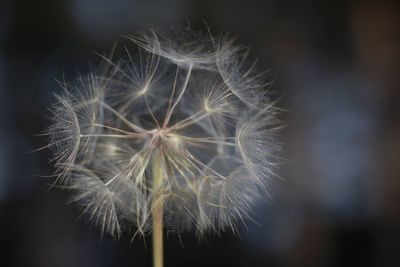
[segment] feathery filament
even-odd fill
[[[275,175],[276,161],[275,155],[279,147],[275,140],[275,129],[279,126],[278,111],[268,99],[266,88],[268,84],[263,74],[256,71],[253,64],[249,64],[247,52],[227,38],[206,37],[195,33],[185,32],[176,39],[170,39],[152,31],[148,35],[131,39],[139,48],[135,55],[127,50],[126,58],[114,62],[104,57],[108,67],[97,73],[91,73],[72,84],[63,84],[63,93],[57,95],[52,109],[53,121],[48,131],[59,182],[74,192],[70,201],[80,203],[83,213],[104,231],[118,238],[126,226],[135,226],[138,233],[143,234],[151,228],[152,210],[162,203],[164,220],[169,228],[179,231],[193,227],[201,233],[207,230],[220,231],[228,227],[236,231],[237,223],[250,216],[251,207],[267,188],[268,181]],[[152,180],[154,163],[158,166],[164,179],[157,181]]]

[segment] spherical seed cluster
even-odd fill
[[[125,227],[135,226],[136,233],[144,233],[150,229],[152,210],[162,204],[165,225],[177,231],[194,227],[201,232],[208,230],[220,231],[227,227],[236,230],[236,222],[249,217],[252,203],[265,193],[267,183],[274,175],[276,164],[275,152],[280,148],[274,140],[275,133],[279,126],[276,109],[267,94],[268,83],[263,74],[256,71],[254,64],[249,63],[247,51],[225,37],[217,38],[187,31],[182,32],[171,39],[152,31],[139,38],[132,38],[136,54],[127,49],[126,58],[116,61],[103,57],[108,65],[97,73],[91,73],[72,84],[62,84],[63,93],[56,95],[56,102],[51,109],[53,121],[49,129],[50,145],[55,155],[54,160],[57,171],[58,181],[73,191],[72,201],[80,204],[84,213],[104,231],[118,238]],[[156,185],[153,179],[156,168],[160,173],[162,178]]]

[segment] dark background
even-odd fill
[[[49,151],[29,152],[46,144],[46,138],[34,135],[48,127],[48,107],[53,102],[52,94],[61,90],[55,80],[64,77],[67,81],[101,62],[94,52],[107,53],[121,34],[131,34],[150,27],[166,28],[189,24],[198,29],[205,29],[204,19],[215,34],[230,32],[242,43],[251,47],[252,57],[258,57],[261,69],[269,69],[276,80],[274,90],[283,97],[279,105],[290,110],[283,116],[288,125],[281,135],[286,148],[283,156],[290,161],[281,167],[280,174],[285,181],[277,181],[269,188],[273,199],[260,204],[254,211],[258,224],[249,221],[239,237],[228,233],[218,236],[208,235],[200,242],[190,233],[182,236],[182,244],[176,235],[170,234],[166,242],[166,266],[400,266],[400,93],[399,89],[400,43],[400,6],[393,1],[311,1],[267,0],[223,1],[207,0],[197,1],[175,0],[170,1],[106,0],[63,0],[13,1],[1,0],[0,5],[0,266],[38,266],[43,267],[66,266],[151,266],[150,238],[137,239],[131,244],[129,233],[118,242],[107,236],[100,240],[100,232],[78,217],[77,207],[65,205],[69,193],[56,189],[48,190],[50,180],[37,176],[52,174]]]

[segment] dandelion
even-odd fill
[[[103,56],[106,67],[78,79],[73,83],[62,83],[63,93],[56,95],[56,102],[51,109],[53,121],[48,131],[56,169],[57,181],[73,191],[71,201],[79,204],[84,214],[104,231],[118,238],[128,228],[135,227],[135,235],[153,232],[154,266],[162,266],[162,253],[163,227],[180,232],[186,229],[194,229],[200,233],[211,231],[219,232],[229,228],[236,232],[238,223],[250,217],[251,207],[268,190],[268,182],[275,176],[277,144],[275,140],[275,132],[279,128],[278,111],[269,98],[267,89],[269,85],[263,73],[256,72],[255,64],[249,63],[247,50],[237,45],[227,37],[212,37],[187,30],[173,38],[168,38],[154,31],[137,38],[130,38],[137,50],[126,50],[126,57],[115,61]]]

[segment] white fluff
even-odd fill
[[[53,107],[53,122],[49,130],[50,144],[55,154],[54,160],[60,182],[73,191],[72,201],[80,204],[84,213],[105,232],[117,237],[128,227],[135,226],[136,233],[145,234],[149,229],[152,208],[158,200],[163,202],[165,225],[178,231],[193,227],[201,233],[208,230],[220,231],[228,227],[236,231],[237,222],[249,217],[253,203],[265,194],[268,179],[273,179],[276,166],[276,153],[279,147],[275,140],[275,130],[279,125],[278,112],[273,103],[267,102],[267,84],[263,75],[256,71],[254,66],[248,62],[247,53],[227,38],[208,37],[185,30],[175,39],[170,39],[153,31],[146,35],[132,39],[139,48],[135,54],[127,50],[126,58],[116,61],[105,58],[107,68],[98,73],[92,73],[75,83],[63,85],[64,92],[56,96],[56,102]],[[151,188],[152,179],[151,164],[156,153],[162,157],[160,164],[166,178],[157,190]]]

